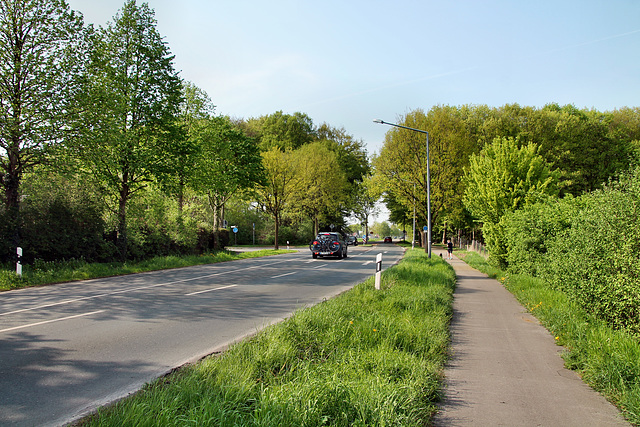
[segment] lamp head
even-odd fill
[[[384,124],[384,121],[380,119],[376,119],[372,121],[375,123],[382,124]]]

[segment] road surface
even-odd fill
[[[296,309],[314,304],[343,292],[375,273],[375,258],[378,253],[384,253],[383,268],[389,267],[401,258],[403,249],[394,245],[377,245],[372,247],[349,247],[349,258],[342,260],[320,258],[313,260],[308,249],[290,254],[72,283],[0,293],[0,425],[63,425],[91,412],[98,407],[123,397],[174,368],[221,350],[230,344],[290,315]]]

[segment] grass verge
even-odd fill
[[[474,253],[457,253],[471,266],[502,282],[505,287],[553,334],[558,344],[565,347],[563,357],[568,368],[579,372],[584,381],[621,409],[626,419],[634,425],[640,425],[640,337],[621,330],[614,330],[604,322],[595,318],[580,307],[562,292],[552,289],[541,280],[523,275],[509,275],[488,265],[484,258]]]
[[[237,253],[228,251],[222,251],[208,254],[189,256],[174,256],[156,257],[152,259],[138,262],[116,263],[88,263],[82,260],[75,260],[64,262],[45,262],[37,260],[33,265],[24,265],[22,277],[17,276],[14,270],[0,269],[0,291],[65,282],[137,273],[206,264],[287,253],[294,251],[280,250],[261,250],[257,251]]]
[[[383,272],[382,290],[376,291],[371,278],[338,297],[299,311],[285,321],[264,330],[252,338],[234,345],[225,353],[185,367],[147,386],[134,396],[102,410],[82,423],[87,426],[151,425],[286,426],[363,426],[376,425],[427,426],[436,409],[449,339],[448,327],[451,317],[455,275],[451,267],[440,259],[428,259],[422,251],[409,249],[401,263]]]

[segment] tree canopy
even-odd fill
[[[2,171],[0,182],[4,190],[4,201],[7,209],[18,209],[20,183],[23,175],[34,167],[44,162],[51,148],[70,136],[69,130],[75,117],[76,110],[75,106],[86,61],[85,56],[86,31],[81,17],[70,10],[63,0],[0,0],[0,7],[0,116],[0,167]]]

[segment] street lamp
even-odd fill
[[[430,182],[429,139],[429,135],[428,131],[426,131],[392,123],[386,122],[380,119],[375,119],[373,123],[388,125],[412,131],[421,133],[426,134],[426,142],[427,164],[427,208],[428,212],[427,225],[427,246],[426,250],[429,258],[431,258],[431,238],[432,234],[431,225],[431,217],[430,194]]]

